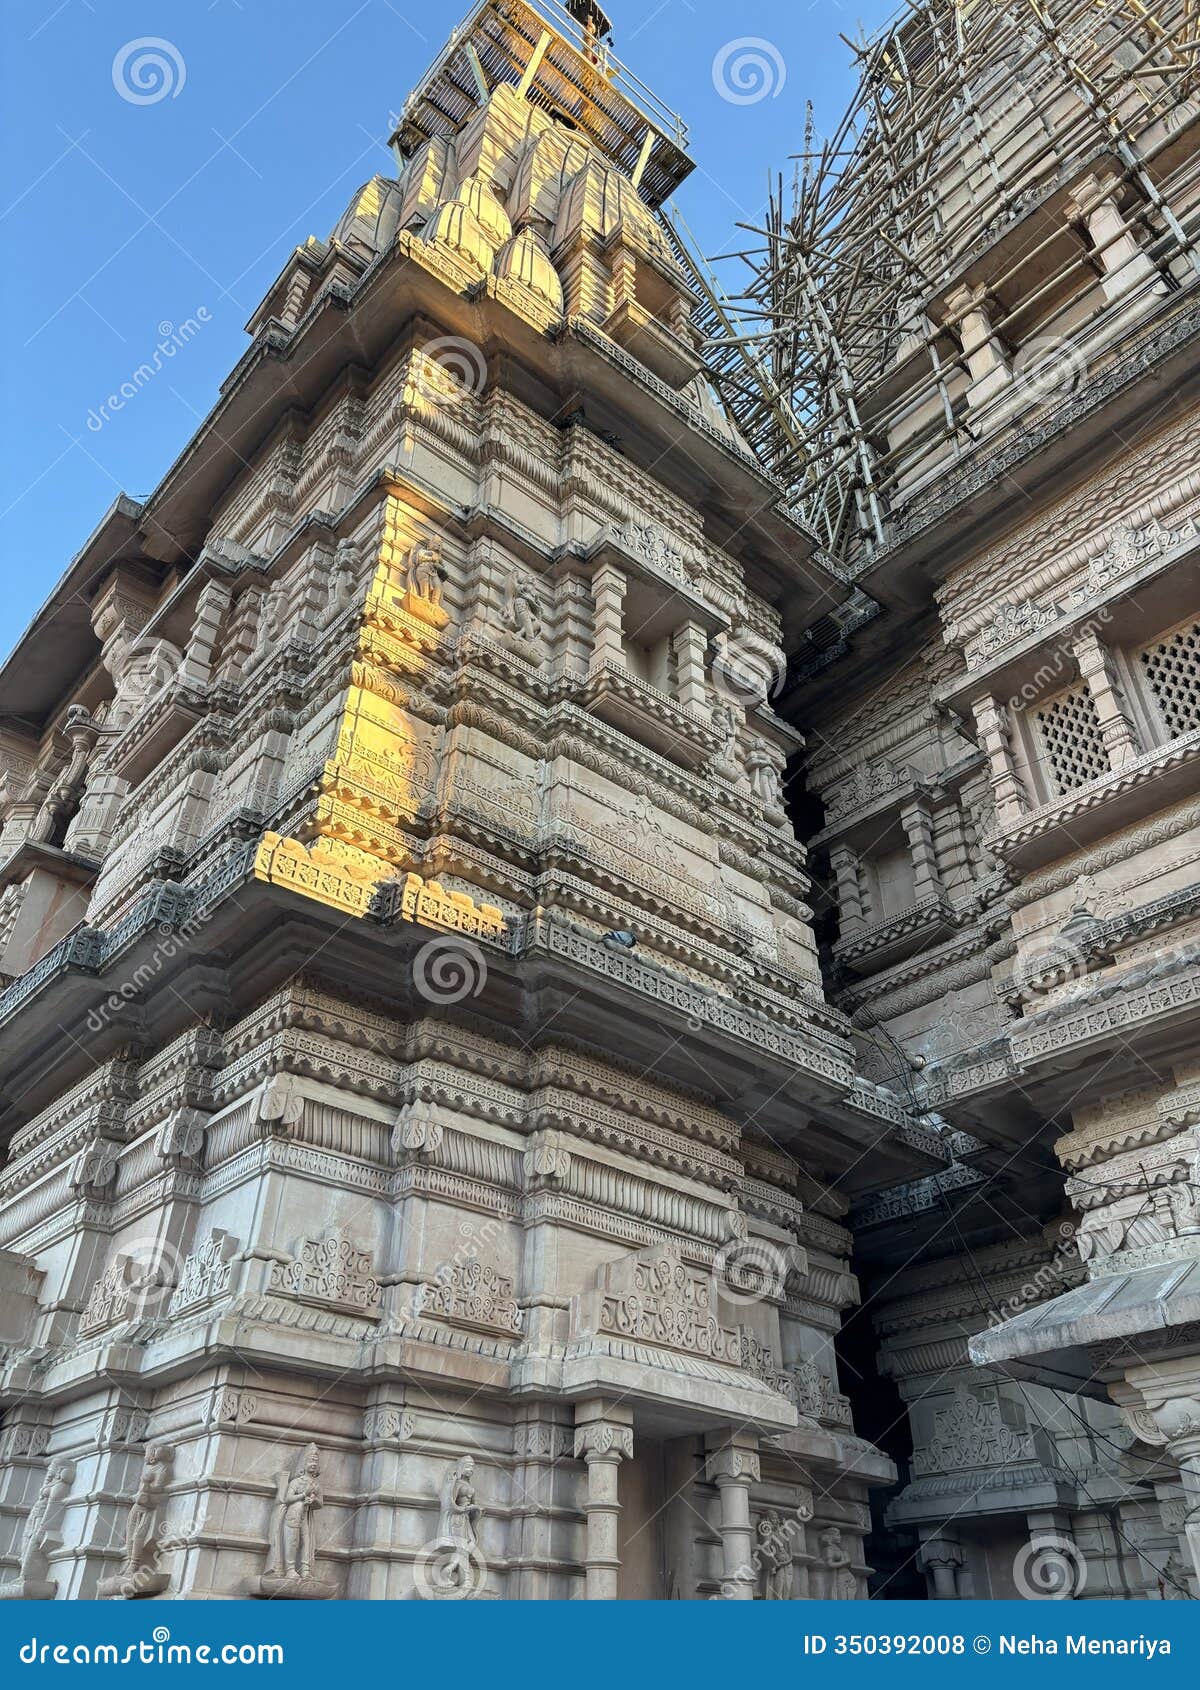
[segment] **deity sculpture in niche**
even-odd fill
[[[478,1525],[483,1510],[476,1504],[473,1478],[475,1462],[467,1455],[455,1463],[447,1474],[440,1491],[440,1509],[434,1563],[435,1578],[430,1579],[430,1570],[426,1569],[425,1582],[432,1584],[432,1594],[443,1596],[459,1596],[475,1594],[479,1586],[483,1569],[479,1550]]]
[[[506,646],[531,662],[539,663],[544,655],[544,623],[541,608],[535,591],[529,583],[515,573],[510,573],[505,582],[501,638]]]
[[[358,542],[351,538],[344,538],[337,544],[329,578],[329,596],[323,620],[325,626],[331,625],[348,609],[354,598],[359,573],[360,559],[360,550]]]
[[[405,580],[404,607],[409,614],[438,628],[444,627],[449,619],[443,605],[444,575],[442,543],[439,537],[418,540],[409,552],[404,565]]]
[[[743,713],[729,701],[719,700],[713,708],[712,719],[713,726],[720,739],[720,745],[713,763],[713,769],[721,777],[732,783],[738,782],[742,775],[741,752],[741,731],[743,723]]]
[[[57,1594],[57,1584],[50,1576],[50,1554],[62,1544],[62,1520],[66,1502],[75,1473],[74,1464],[68,1460],[52,1460],[49,1465],[41,1489],[31,1508],[21,1542],[18,1579],[0,1586],[0,1600],[52,1600]]]
[[[258,1595],[303,1599],[330,1597],[334,1592],[333,1585],[313,1579],[315,1516],[324,1503],[319,1451],[315,1443],[309,1443],[299,1454],[290,1473],[284,1469],[277,1475],[277,1492],[270,1519],[268,1551],[265,1573],[258,1583]]]
[[[793,1596],[794,1580],[793,1546],[786,1526],[777,1513],[773,1513],[759,1520],[757,1531],[760,1552],[764,1566],[764,1600],[791,1600]]]
[[[156,1530],[159,1512],[171,1475],[173,1454],[168,1445],[156,1444],[147,1447],[139,1486],[131,1505],[126,1525],[126,1539],[121,1568],[117,1576],[100,1582],[98,1596],[134,1598],[156,1595],[166,1589],[170,1577],[158,1567],[159,1547]]]
[[[818,1541],[824,1576],[824,1600],[854,1600],[857,1594],[857,1579],[852,1569],[852,1559],[844,1546],[841,1529],[832,1525],[821,1533]]]

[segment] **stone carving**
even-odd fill
[[[488,1265],[473,1260],[454,1264],[445,1276],[421,1288],[415,1302],[415,1312],[422,1317],[442,1320],[451,1324],[475,1329],[517,1333],[521,1330],[521,1314],[513,1295],[513,1281]]]
[[[260,601],[254,648],[251,655],[251,662],[256,662],[264,657],[281,643],[286,629],[287,596],[280,587],[272,587]]]
[[[218,1228],[213,1228],[207,1241],[185,1259],[178,1283],[170,1302],[169,1314],[177,1315],[211,1302],[228,1293],[232,1284],[233,1262],[239,1247],[239,1240]]]
[[[57,1585],[50,1575],[50,1556],[62,1543],[62,1524],[66,1503],[75,1474],[74,1464],[70,1460],[56,1459],[50,1462],[41,1489],[31,1508],[21,1542],[18,1580],[0,1585],[0,1600],[51,1600],[57,1596]]]
[[[153,1444],[147,1447],[140,1482],[127,1517],[125,1544],[120,1572],[114,1577],[101,1581],[97,1589],[101,1598],[121,1597],[128,1599],[157,1595],[167,1588],[170,1576],[159,1568],[160,1543],[156,1540],[159,1515],[172,1474],[173,1452],[166,1444]]]
[[[264,1573],[258,1582],[257,1594],[274,1598],[323,1599],[335,1593],[332,1584],[314,1579],[316,1515],[325,1503],[319,1451],[315,1443],[309,1443],[298,1454],[291,1470],[281,1470],[277,1477],[277,1491],[269,1522],[268,1547]]]
[[[677,579],[686,582],[692,573],[689,567],[690,555],[663,529],[648,521],[632,520],[624,528],[623,539],[628,549]]]
[[[383,1444],[397,1447],[411,1440],[415,1434],[416,1427],[414,1417],[406,1408],[390,1405],[368,1409],[364,1417],[364,1436],[368,1444]]]
[[[792,1600],[794,1591],[794,1564],[791,1538],[779,1514],[774,1512],[759,1520],[757,1528],[759,1551],[764,1566],[764,1600]]]
[[[477,1503],[473,1480],[475,1464],[472,1456],[464,1456],[453,1464],[447,1473],[440,1490],[438,1530],[434,1547],[436,1572],[432,1583],[434,1595],[460,1595],[473,1594],[478,1588],[485,1572],[479,1549],[479,1524],[483,1511]]]
[[[744,1326],[723,1327],[712,1308],[712,1279],[688,1268],[670,1248],[651,1248],[599,1270],[597,1289],[574,1300],[573,1327],[576,1332],[658,1346],[753,1371],[775,1384],[770,1355]]]
[[[361,566],[361,549],[358,542],[352,538],[344,538],[337,544],[329,578],[329,593],[323,621],[326,626],[331,625],[349,608],[354,599]]]
[[[381,1287],[371,1272],[370,1256],[342,1236],[300,1240],[291,1261],[273,1264],[269,1285],[270,1292],[306,1303],[326,1306],[369,1319],[378,1319],[381,1312]]]
[[[712,725],[720,743],[712,765],[715,774],[732,783],[737,783],[742,777],[741,735],[744,722],[744,713],[730,702],[718,699],[712,710]]]
[[[857,1598],[858,1580],[852,1569],[852,1558],[844,1546],[841,1529],[837,1526],[830,1526],[819,1534],[818,1543],[824,1587],[823,1596],[825,1600],[853,1600]]]
[[[854,766],[847,779],[835,787],[825,797],[826,822],[838,821],[889,793],[908,786],[915,776],[912,769],[878,758]]]
[[[213,1394],[209,1414],[209,1425],[216,1427],[241,1427],[250,1423],[254,1418],[258,1408],[258,1399],[252,1392],[220,1386]]]
[[[443,596],[445,575],[441,540],[437,536],[420,540],[412,547],[402,565],[404,582],[404,608],[409,614],[438,628],[445,627],[450,619],[443,606]]]
[[[968,669],[978,668],[1000,649],[1044,628],[1058,619],[1059,612],[1055,606],[1043,607],[1028,599],[1002,604],[993,617],[966,647],[965,655]]]
[[[146,1277],[146,1264],[122,1252],[92,1287],[79,1321],[80,1336],[87,1336],[128,1319],[137,1318],[145,1306],[147,1292],[152,1289]]]
[[[809,1362],[798,1362],[790,1369],[791,1391],[799,1411],[823,1423],[846,1427],[851,1425],[851,1412],[849,1399],[843,1395],[816,1364]]]
[[[985,1399],[963,1389],[956,1392],[951,1406],[935,1412],[935,1435],[929,1443],[913,1451],[912,1470],[918,1475],[1006,1465],[1036,1459],[1032,1434],[1014,1431],[1003,1419],[999,1402],[995,1394]]]
[[[506,578],[504,590],[502,638],[508,647],[531,662],[540,663],[545,655],[543,614],[536,591],[530,583],[517,573],[511,572]]]
[[[781,772],[778,762],[773,756],[761,748],[754,748],[747,759],[752,789],[763,810],[764,819],[772,826],[782,826],[787,820],[784,804]]]

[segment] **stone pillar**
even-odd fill
[[[1116,771],[1138,757],[1140,750],[1132,724],[1124,710],[1109,652],[1095,633],[1088,631],[1072,646],[1081,674],[1091,693],[1110,765]]]
[[[981,743],[989,759],[990,782],[997,818],[1002,826],[1013,825],[1027,813],[1026,795],[1015,770],[1010,747],[1010,726],[1007,712],[1003,704],[988,694],[972,702],[972,708]]]
[[[946,298],[946,305],[957,324],[971,383],[967,396],[970,406],[979,406],[989,400],[1011,382],[1011,372],[1003,346],[993,331],[987,305],[987,289],[977,286],[958,288]]]
[[[840,931],[843,938],[852,937],[866,926],[859,875],[858,855],[850,847],[844,845],[831,848],[830,863],[835,882],[835,891],[840,913]]]
[[[1035,1587],[1046,1594],[1073,1600],[1083,1594],[1087,1580],[1087,1564],[1081,1552],[1076,1549],[1071,1515],[1066,1509],[1049,1509],[1027,1514],[1026,1521],[1032,1553],[1029,1569]],[[1040,1564],[1041,1576],[1036,1571]]]
[[[942,895],[943,888],[934,849],[931,819],[927,802],[922,798],[915,798],[901,809],[901,821],[907,837],[914,867],[914,901],[919,902]]]
[[[1200,1396],[1175,1396],[1153,1409],[1154,1419],[1166,1439],[1167,1453],[1178,1463],[1185,1496],[1186,1511],[1184,1532],[1194,1574],[1200,1581]]]
[[[594,613],[594,636],[591,660],[591,670],[596,671],[610,664],[625,668],[623,613],[623,606],[627,583],[624,573],[614,567],[606,565],[597,570],[592,579],[591,585]]]
[[[931,1596],[938,1600],[955,1600],[960,1598],[959,1576],[964,1560],[962,1548],[952,1537],[943,1533],[938,1534],[922,1542],[918,1557],[918,1563],[928,1576],[932,1585]]]
[[[1151,283],[1154,294],[1166,293],[1165,282],[1126,224],[1119,207],[1120,177],[1109,174],[1104,176],[1089,175],[1077,184],[1067,205],[1068,217],[1084,224],[1097,252],[1103,271],[1101,285],[1107,301],[1116,301],[1143,284]]]
[[[711,714],[708,691],[705,681],[705,664],[708,642],[706,633],[700,625],[689,620],[676,630],[672,638],[676,669],[676,688],[678,701],[682,707],[709,721]]]
[[[591,1401],[577,1405],[574,1447],[575,1458],[584,1460],[587,1466],[586,1533],[586,1599],[591,1600],[616,1600],[620,1560],[618,1548],[618,1526],[620,1510],[618,1499],[618,1470],[621,1460],[633,1458],[632,1411],[598,1401]]]
[[[750,1486],[760,1479],[760,1469],[756,1437],[751,1434],[738,1434],[732,1437],[721,1434],[706,1441],[705,1477],[718,1488],[720,1503],[720,1529],[723,1563],[723,1594],[729,1600],[753,1600],[756,1580],[753,1559],[753,1541],[749,1500]]]

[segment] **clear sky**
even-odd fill
[[[469,6],[466,0],[30,0],[4,0],[0,54],[0,233],[5,336],[0,494],[0,653],[6,653],[118,492],[148,495],[211,406],[220,383],[246,347],[244,326],[291,249],[311,233],[325,238],[357,187],[377,171],[391,172],[388,119]],[[863,0],[852,12],[835,0],[648,0],[610,0],[617,55],[689,123],[696,171],[677,195],[678,207],[709,255],[747,244],[735,225],[760,221],[769,170],[786,171],[802,144],[805,100],[812,98],[818,130],[836,121],[851,88],[851,54],[838,35],[874,28],[895,9],[889,0]],[[106,399],[183,324],[186,343],[119,413],[105,414]]]

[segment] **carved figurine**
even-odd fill
[[[349,607],[354,597],[359,571],[359,546],[357,541],[346,537],[337,544],[329,580],[329,596],[324,619],[326,625],[331,624]]]
[[[530,645],[539,644],[543,631],[543,622],[540,607],[532,590],[526,582],[510,575],[505,586],[505,617],[509,628],[519,640]]]
[[[442,547],[439,539],[419,540],[411,551],[408,561],[408,590],[418,597],[427,601],[432,608],[441,610],[443,590]]]
[[[138,1488],[130,1508],[126,1526],[126,1540],[120,1573],[100,1583],[98,1592],[101,1597],[117,1596],[134,1597],[158,1594],[167,1587],[168,1575],[157,1567],[156,1529],[159,1511],[171,1476],[173,1453],[168,1445],[154,1444],[147,1447]]]
[[[821,1533],[818,1541],[821,1558],[825,1568],[826,1600],[842,1600],[853,1599],[857,1593],[857,1580],[851,1569],[852,1563],[851,1557],[844,1547],[841,1530],[836,1526],[831,1526]]]
[[[266,1572],[266,1578],[288,1581],[307,1581],[311,1578],[313,1559],[313,1516],[323,1503],[319,1450],[311,1442],[302,1452],[291,1475],[281,1470],[277,1481],[278,1489],[270,1524],[270,1542]]]
[[[49,1555],[62,1543],[61,1526],[66,1502],[75,1474],[74,1464],[70,1460],[58,1459],[50,1462],[39,1493],[31,1508],[21,1542],[18,1580],[0,1586],[0,1599],[53,1599],[57,1593],[57,1586],[50,1576]]]
[[[276,587],[271,589],[261,601],[259,610],[253,660],[263,656],[280,642],[284,628],[284,612],[285,596],[281,588]]]
[[[759,1520],[757,1531],[765,1572],[764,1599],[769,1600],[792,1600],[794,1587],[794,1567],[792,1546],[786,1528],[776,1512]]]
[[[440,1566],[440,1582],[445,1588],[468,1589],[476,1582],[474,1565],[478,1557],[478,1522],[483,1511],[476,1503],[472,1479],[475,1463],[471,1456],[460,1458],[449,1472],[441,1489],[438,1534],[438,1547],[447,1553]]]

